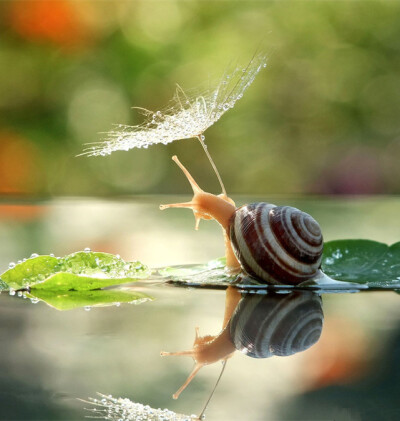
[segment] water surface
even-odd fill
[[[191,349],[197,326],[201,335],[218,335],[223,327],[226,290],[185,288],[158,282],[143,282],[133,287],[154,297],[153,301],[141,304],[74,310],[60,312],[42,303],[34,304],[17,296],[0,295],[0,326],[1,354],[0,387],[0,419],[45,419],[82,420],[87,413],[78,398],[86,399],[99,392],[187,414],[199,414],[221,370],[221,362],[203,367],[177,401],[171,396],[182,384],[194,366],[191,357],[160,357],[160,352]],[[400,372],[397,362],[400,356],[400,314],[398,293],[388,292],[322,293],[323,328],[318,342],[307,350],[287,357],[251,358],[237,351],[228,361],[223,376],[207,411],[207,420],[354,420],[399,419],[397,399],[400,391]],[[0,262],[4,271],[10,262],[27,257],[32,253],[64,255],[88,247],[94,250],[118,253],[127,260],[137,259],[154,267],[172,264],[188,264],[205,262],[224,254],[218,226],[202,221],[199,233],[193,231],[193,215],[184,211],[158,212],[157,203],[174,201],[175,198],[146,198],[134,201],[70,200],[36,203],[11,209],[9,202],[1,206],[0,231],[2,235]],[[308,211],[320,221],[326,241],[341,238],[367,238],[389,243],[400,240],[400,228],[397,223],[400,200],[391,198],[327,201],[275,198],[274,203],[288,203]]]

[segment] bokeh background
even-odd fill
[[[326,241],[343,238],[366,238],[392,244],[400,239],[399,197],[329,197],[333,195],[400,194],[400,1],[231,1],[13,0],[0,3],[0,271],[34,253],[62,256],[85,248],[118,254],[126,260],[139,260],[151,267],[205,262],[224,254],[220,227],[202,221],[199,232],[193,233],[194,220],[190,212],[158,212],[163,193],[189,196],[190,187],[170,157],[176,153],[206,191],[219,192],[218,182],[197,140],[187,140],[94,158],[78,157],[86,143],[98,141],[115,124],[138,124],[142,118],[132,107],[162,110],[174,94],[176,82],[187,91],[217,79],[232,62],[246,64],[259,46],[269,54],[269,63],[235,107],[206,132],[206,142],[228,189],[239,205],[249,198],[296,206],[313,215],[320,222]],[[199,411],[218,373],[204,370],[177,403],[170,397],[190,371],[191,361],[160,359],[159,350],[185,349],[193,340],[193,326],[200,325],[203,333],[215,333],[221,324],[224,298],[221,292],[159,288],[154,303],[60,313],[48,307],[4,294],[0,295],[0,398],[2,419],[83,419],[81,403],[75,397],[92,396],[98,391],[188,413]],[[315,348],[288,361],[277,358],[262,362],[239,356],[224,375],[209,414],[220,421],[227,412],[237,418],[249,413],[251,419],[287,419],[400,420],[398,404],[400,339],[398,296],[393,293],[324,296],[325,327],[321,341]]]
[[[22,0],[0,2],[0,194],[35,196],[110,196],[155,193],[188,193],[188,185],[169,157],[177,153],[205,189],[218,192],[218,184],[197,140],[181,140],[170,145],[115,153],[108,157],[95,158],[77,157],[86,143],[96,141],[116,123],[138,124],[142,117],[131,107],[140,106],[152,110],[162,109],[172,97],[177,82],[185,89],[191,89],[219,77],[232,60],[246,64],[259,45],[269,54],[269,64],[235,107],[206,132],[206,141],[230,194],[396,194],[400,192],[400,3],[376,1],[284,1],[123,1]]]

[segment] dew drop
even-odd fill
[[[55,257],[55,254],[54,253],[50,253],[50,257]]]
[[[10,268],[8,269],[12,269],[15,268],[16,264],[14,262],[10,262],[8,266]]]
[[[200,134],[200,139],[204,141],[205,140],[205,136],[202,134],[201,136]]]
[[[90,311],[91,309],[91,307],[89,306],[85,306],[84,309],[86,311]]]
[[[14,291],[16,290],[10,289],[9,294],[10,296],[14,296],[16,292]]]
[[[37,258],[39,255],[36,253],[32,253],[30,257],[31,258]]]
[[[343,256],[340,250],[338,249],[332,254],[333,258],[338,259],[342,258]]]
[[[91,251],[92,250],[88,247],[87,246],[84,250],[85,253],[90,253]]]

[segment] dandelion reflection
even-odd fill
[[[127,421],[135,421],[139,420],[146,421],[187,421],[198,420],[198,416],[194,415],[185,415],[176,413],[168,409],[156,409],[152,408],[148,405],[133,402],[126,398],[115,398],[110,395],[99,394],[99,398],[91,398],[83,402],[90,404],[91,406],[85,409],[91,413],[87,418],[102,419],[113,421],[118,421],[122,420]]]

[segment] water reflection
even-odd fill
[[[289,356],[307,349],[316,343],[321,336],[323,321],[322,301],[320,296],[312,292],[304,291],[285,294],[270,293],[265,295],[246,294],[239,303],[229,323],[231,339],[236,349],[253,358],[267,358],[275,355],[280,356]]]
[[[202,367],[220,361],[225,362],[232,357],[235,351],[239,351],[253,358],[268,358],[274,356],[289,356],[308,349],[318,341],[321,335],[323,323],[322,299],[317,293],[310,291],[298,291],[284,294],[275,292],[264,294],[240,293],[235,287],[231,286],[226,290],[225,311],[221,332],[217,335],[199,336],[199,328],[196,328],[193,347],[189,350],[174,352],[161,352],[161,356],[192,356],[196,365],[184,383],[172,397],[176,400]]]

